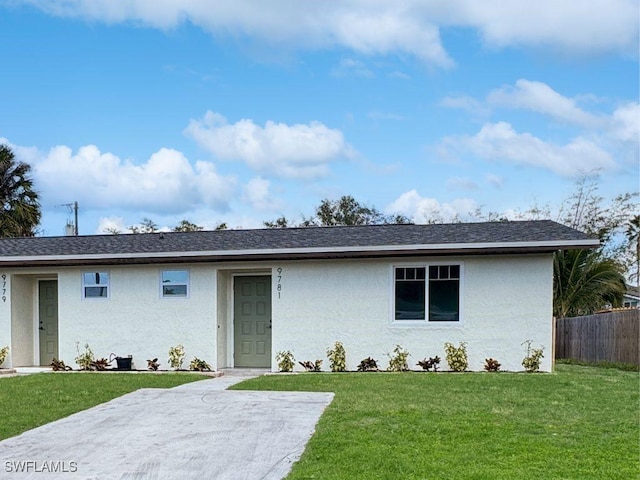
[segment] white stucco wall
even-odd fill
[[[32,330],[36,323],[37,309],[33,281],[44,276],[58,279],[59,303],[59,355],[67,364],[75,367],[76,341],[81,348],[88,342],[97,357],[133,354],[135,368],[146,369],[146,359],[158,357],[162,368],[168,368],[168,349],[180,343],[186,348],[185,368],[194,356],[204,359],[214,368],[230,367],[233,362],[232,314],[233,302],[232,278],[234,274],[272,274],[272,354],[292,349],[297,361],[324,359],[324,370],[329,368],[326,352],[338,340],[346,346],[348,369],[354,370],[362,359],[372,355],[383,369],[388,365],[388,355],[398,343],[410,352],[409,362],[414,369],[417,360],[438,355],[443,359],[442,370],[447,368],[443,346],[445,342],[467,342],[470,370],[482,370],[485,358],[493,357],[501,363],[504,370],[519,371],[524,353],[523,341],[532,339],[534,348],[543,345],[545,353],[541,368],[549,372],[552,362],[552,255],[530,255],[526,256],[502,256],[427,258],[392,260],[342,260],[212,264],[199,264],[176,266],[123,266],[14,270],[17,291],[0,305],[0,347],[12,340],[12,310],[14,314],[13,340],[25,333],[23,351],[33,350],[38,341],[35,336],[28,338],[30,315]],[[458,263],[462,264],[461,295],[462,320],[452,324],[393,321],[394,265],[425,265],[433,262]],[[160,272],[165,269],[187,269],[190,273],[190,295],[188,299],[160,297]],[[82,299],[82,271],[106,271],[110,274],[110,299]],[[22,324],[14,323],[19,314]],[[278,369],[273,359],[272,370]]]
[[[97,357],[109,357],[111,352],[120,356],[133,355],[134,368],[147,369],[146,360],[157,357],[163,369],[168,369],[168,349],[180,343],[185,347],[186,356],[183,368],[188,368],[189,361],[196,356],[215,366],[216,352],[216,311],[215,306],[216,286],[215,271],[211,266],[151,266],[103,267],[61,270],[59,274],[59,345],[60,357],[69,365],[76,367],[74,359],[77,355],[76,341],[82,349],[87,342]],[[190,298],[160,298],[160,271],[165,269],[187,269],[190,273]],[[110,275],[110,294],[108,299],[83,299],[81,274],[86,271],[108,271]]]
[[[273,326],[273,352],[292,350],[297,361],[323,359],[325,370],[329,367],[325,350],[340,340],[346,348],[348,369],[354,370],[362,359],[372,355],[383,369],[388,365],[388,355],[397,343],[410,352],[409,362],[413,367],[419,359],[439,355],[442,359],[441,368],[447,368],[443,346],[445,342],[467,342],[470,370],[482,370],[485,358],[492,357],[500,361],[503,370],[519,371],[524,354],[523,341],[532,339],[534,347],[543,345],[545,354],[541,367],[546,371],[551,370],[552,320],[552,255],[532,255],[527,257],[517,256],[413,259],[398,261],[363,260],[283,263],[278,265],[283,269],[279,298],[274,277]],[[393,323],[393,265],[443,262],[462,262],[463,278],[461,282],[462,318],[460,322],[447,324],[418,322]]]

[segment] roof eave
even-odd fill
[[[7,267],[57,266],[135,264],[183,263],[237,261],[292,260],[316,259],[363,258],[380,258],[416,256],[484,255],[501,254],[530,254],[551,253],[558,250],[571,249],[584,249],[597,248],[600,243],[596,240],[519,242],[461,244],[392,245],[378,246],[318,248],[310,247],[221,251],[163,252],[63,255],[0,257],[0,266]]]

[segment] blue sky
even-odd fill
[[[350,195],[383,211],[403,213],[417,222],[469,217],[476,208],[514,215],[535,203],[556,208],[582,174],[598,172],[603,197],[638,190],[640,117],[638,67],[638,2],[631,0],[591,0],[583,2],[526,1],[363,1],[310,2],[289,0],[248,1],[0,0],[0,142],[10,144],[18,159],[31,163],[43,206],[42,233],[59,236],[70,214],[62,204],[80,202],[80,234],[100,233],[109,226],[123,230],[147,216],[167,228],[185,218],[211,229],[222,221],[233,227],[253,228],[282,214],[295,221],[310,215],[322,199]]]

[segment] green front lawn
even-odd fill
[[[141,388],[169,388],[182,384],[207,378],[201,375],[181,373],[146,374],[110,373],[86,373],[44,373],[0,379],[0,440],[16,435],[25,431],[110,400]]]
[[[640,433],[639,376],[636,372],[558,364],[556,374],[474,373],[367,373],[270,375],[246,381],[232,388],[253,390],[330,391],[336,394],[333,402],[324,413],[301,459],[294,467],[289,479],[537,479],[628,479],[640,477]]]

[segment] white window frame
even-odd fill
[[[391,319],[391,324],[399,326],[428,327],[432,328],[443,327],[454,327],[463,325],[463,317],[464,307],[463,303],[464,293],[464,261],[455,260],[453,261],[440,261],[420,263],[399,263],[391,265],[391,271],[390,275],[391,281],[391,309],[390,313]],[[459,266],[459,277],[458,306],[459,312],[457,321],[433,321],[429,319],[429,266]],[[425,320],[396,319],[396,268],[425,268]]]
[[[190,294],[191,290],[190,285],[190,269],[161,269],[159,273],[159,294],[161,299],[186,299],[190,298]],[[186,295],[164,295],[164,288],[163,277],[165,272],[185,272],[187,277],[185,283],[174,283],[171,285],[185,285],[186,289]]]
[[[82,294],[82,300],[99,301],[107,300],[110,298],[111,290],[110,284],[111,278],[111,272],[108,270],[86,270],[81,272]],[[105,283],[95,284],[85,284],[85,275],[87,274],[106,274],[107,279]],[[87,296],[86,294],[87,288],[94,288],[96,287],[101,288],[106,288],[106,296]]]

